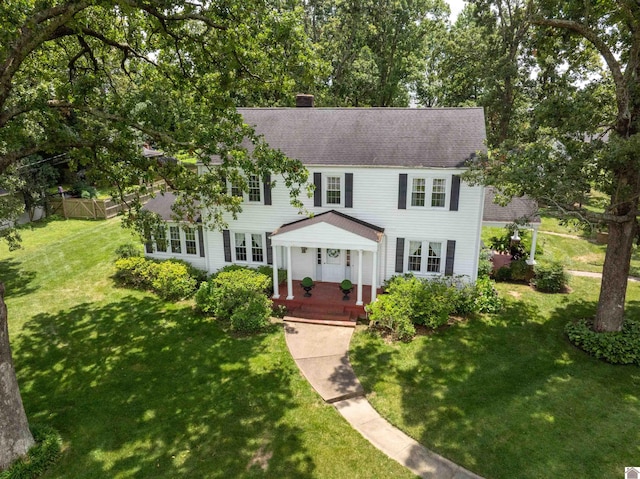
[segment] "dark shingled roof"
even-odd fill
[[[483,217],[483,221],[488,222],[494,222],[511,223],[519,219],[525,219],[530,223],[540,224],[541,220],[538,211],[538,205],[536,201],[527,197],[515,197],[505,206],[501,206],[495,203],[494,199],[497,191],[491,187],[486,187],[485,193]]]
[[[288,156],[299,160],[306,165],[385,166],[416,167],[459,167],[478,151],[486,151],[484,143],[486,136],[483,109],[479,108],[402,109],[398,108],[242,108],[237,111],[242,114],[244,121],[265,137],[270,146],[280,150]]]
[[[156,213],[165,221],[175,221],[171,207],[177,199],[174,194],[170,192],[165,192],[158,194],[147,202],[142,209]],[[202,217],[198,216],[195,222],[200,222]]]
[[[274,232],[273,236],[284,233],[297,230],[311,225],[323,222],[373,241],[378,242],[382,239],[383,235],[384,229],[379,227],[352,217],[334,210],[332,210],[314,216],[310,218],[306,218],[283,225]]]

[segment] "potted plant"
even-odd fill
[[[312,279],[310,277],[306,277],[301,281],[301,285],[305,292],[304,296],[306,297],[310,297],[312,296],[310,292],[311,290],[315,286]]]
[[[343,294],[343,300],[349,300],[349,295],[352,291],[353,290],[353,286],[350,280],[346,279],[340,283],[339,287]]]

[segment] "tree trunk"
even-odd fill
[[[29,428],[18,385],[9,344],[7,309],[4,300],[4,285],[0,282],[0,471],[8,468],[15,460],[24,455],[35,442]]]
[[[608,244],[604,264],[600,294],[594,326],[595,330],[600,332],[609,331],[620,331],[624,320],[625,302],[632,250],[635,238],[636,226],[635,219],[622,223],[609,223]]]

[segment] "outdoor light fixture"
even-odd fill
[[[515,229],[513,234],[511,237],[511,241],[516,242],[520,242],[521,240],[520,236],[519,235],[518,229]]]
[[[301,251],[302,253],[306,253],[307,252],[307,248],[305,247],[301,247]]]

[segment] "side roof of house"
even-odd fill
[[[265,137],[270,146],[280,150],[288,156],[302,161],[305,165],[326,166],[338,165],[351,166],[428,167],[443,168],[458,168],[479,151],[486,151],[485,141],[486,135],[483,108],[422,108],[418,109],[404,108],[241,108],[237,110],[243,117],[244,121]]]
[[[530,224],[537,224],[541,223],[541,219],[539,215],[538,204],[536,201],[528,197],[514,197],[507,205],[502,206],[494,202],[496,191],[494,187],[486,187],[485,192],[483,218],[483,222],[510,223],[519,220],[525,220]]]

